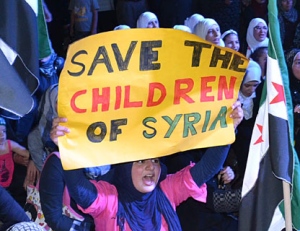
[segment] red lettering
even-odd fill
[[[207,85],[210,82],[214,82],[216,78],[215,76],[210,76],[206,77],[201,77],[200,94],[200,101],[203,102],[213,102],[214,100],[214,96],[207,96],[209,95],[207,94],[212,92],[212,87]]]
[[[220,76],[218,87],[218,100],[222,100],[223,98],[223,93],[225,97],[225,99],[232,99],[234,96],[234,86],[237,79],[236,77],[232,76],[231,75],[229,86],[228,85],[225,76]]]
[[[75,103],[77,96],[78,98],[81,94],[82,95],[86,94],[87,90],[83,90],[76,92],[72,97],[70,101],[70,105],[73,111],[77,113],[84,113],[88,110],[84,109],[81,109],[76,106],[76,101]]]
[[[194,85],[194,81],[190,78],[187,79],[179,79],[175,81],[174,92],[174,104],[180,104],[180,98],[184,99],[186,102],[190,103],[194,103],[195,101],[186,94],[192,90]],[[185,89],[184,87],[183,89],[182,85],[186,85]]]
[[[150,83],[149,86],[148,99],[147,103],[147,107],[156,106],[160,104],[165,99],[166,95],[166,89],[164,85],[156,82],[157,83]],[[154,93],[156,89],[160,91],[160,98],[159,96],[158,100],[154,101]]]
[[[121,86],[117,86],[116,89],[116,100],[114,109],[116,109],[114,110],[120,109],[122,96],[122,90]]]
[[[125,93],[124,104],[124,108],[140,107],[142,107],[142,101],[136,101],[134,102],[130,101],[130,88],[131,90],[130,86],[125,86]]]
[[[110,98],[110,88],[108,87],[102,89],[102,95],[99,94],[99,88],[96,88],[92,89],[92,112],[97,112],[98,110],[98,105],[101,104],[102,104],[102,111],[107,111],[109,110]]]

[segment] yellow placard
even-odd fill
[[[228,144],[234,141],[235,136],[232,121],[229,117],[231,107],[238,97],[238,91],[248,63],[246,57],[241,54],[230,49],[217,46],[203,40],[197,36],[183,31],[171,29],[131,29],[107,32],[91,36],[74,43],[69,47],[65,65],[60,77],[59,85],[58,106],[59,116],[69,118],[65,125],[72,131],[68,134],[59,138],[59,147],[64,168],[69,169],[124,162],[163,156],[190,149]]]

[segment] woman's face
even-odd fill
[[[132,181],[134,186],[139,192],[144,193],[152,192],[155,188],[158,182],[160,176],[161,170],[159,159],[148,159],[146,160],[142,160],[133,162],[131,174],[132,174]]]
[[[292,65],[292,70],[295,77],[299,80],[300,80],[300,52],[298,52],[295,57]]]
[[[242,86],[241,91],[244,96],[249,97],[254,93],[259,84],[259,82],[257,81],[249,81],[249,82],[242,84]]]
[[[159,28],[159,24],[157,19],[153,19],[149,21],[147,27],[148,28]]]
[[[240,47],[240,43],[237,35],[235,34],[228,34],[230,35],[226,36],[225,41],[224,39],[225,47],[228,47],[236,51],[238,51]]]
[[[285,12],[287,12],[291,10],[293,6],[293,0],[281,0],[281,9]]]
[[[260,66],[262,70],[262,75],[265,76],[267,60],[268,52],[267,48],[265,49],[264,49],[257,61],[257,62]]]
[[[220,29],[218,25],[217,24],[213,24],[215,25],[212,25],[208,31],[206,36],[205,39],[206,40],[210,42],[218,45],[220,41],[220,35],[221,37],[220,30]]]
[[[266,26],[262,23],[258,23],[253,29],[253,35],[255,39],[259,42],[261,42],[265,40],[267,36],[268,27]]]

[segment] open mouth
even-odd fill
[[[148,186],[154,185],[152,184],[155,183],[154,180],[154,174],[147,174],[149,175],[145,175],[143,178],[143,183]]]

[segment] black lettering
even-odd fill
[[[109,58],[108,55],[106,48],[104,46],[100,46],[102,47],[99,47],[97,52],[91,65],[90,69],[88,73],[88,75],[92,75],[95,68],[98,64],[104,63],[106,66],[107,70],[109,73],[113,72],[113,69]],[[98,58],[102,55],[104,57],[101,59]]]
[[[213,51],[212,58],[210,63],[210,67],[216,67],[219,60],[223,61],[221,67],[221,68],[226,69],[228,68],[232,55],[232,52],[226,51],[225,54],[221,54],[221,49],[217,47],[215,47]]]
[[[132,41],[126,55],[125,60],[123,58],[119,49],[118,45],[115,43],[111,45],[113,50],[118,67],[119,71],[123,71],[128,69],[128,65],[131,58],[134,50],[136,46],[137,42],[138,41]]]
[[[83,50],[79,50],[81,51],[76,52],[72,58],[71,61],[71,63],[82,67],[82,69],[78,72],[72,72],[68,70],[67,71],[70,76],[77,77],[84,73],[85,69],[85,65],[83,63],[75,61],[75,58],[80,55],[84,54],[88,54],[87,51]]]
[[[229,68],[231,70],[233,70],[239,72],[244,72],[247,70],[244,68],[239,68],[239,65],[243,65],[244,63],[244,59],[240,56],[236,54],[234,54],[234,56]]]
[[[118,134],[122,134],[122,130],[118,128],[120,127],[118,126],[127,125],[127,119],[118,119],[116,120],[112,120],[111,123],[111,128],[110,141],[115,141],[117,140],[117,136]]]
[[[94,143],[98,143],[102,142],[102,141],[105,137],[107,133],[107,128],[104,122],[96,122],[92,124],[88,127],[87,132],[88,133],[86,133],[89,140],[90,141]],[[98,134],[95,133],[96,129],[100,129],[102,131]]]
[[[186,40],[184,43],[185,46],[190,46],[194,47],[193,51],[192,60],[192,67],[198,67],[200,64],[201,55],[202,51],[202,48],[211,48],[212,45],[205,43],[198,42],[194,41],[190,41]]]
[[[162,47],[162,41],[160,40],[156,40],[158,41],[145,41],[141,43],[140,60],[140,71],[155,70],[159,70],[161,66],[161,64],[159,63],[153,63],[154,61],[158,61],[158,51],[154,51],[153,48],[158,47]]]

